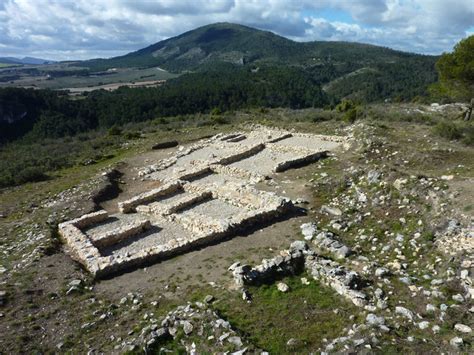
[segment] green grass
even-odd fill
[[[238,297],[225,299],[215,305],[223,318],[228,320],[240,331],[247,336],[249,341],[258,347],[279,354],[284,353],[315,350],[323,345],[322,339],[340,336],[344,327],[348,325],[348,317],[354,310],[355,306],[351,305],[330,289],[312,280],[310,285],[301,285],[300,275],[282,280],[290,286],[290,291],[286,293],[278,292],[276,284],[266,285],[256,288],[249,288],[252,295],[252,303],[248,304],[242,301],[239,293]],[[291,348],[287,347],[286,342],[292,338],[297,339],[297,345]],[[339,310],[338,314],[333,313],[335,309]]]

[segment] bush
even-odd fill
[[[213,116],[217,116],[221,114],[223,112],[220,109],[216,107],[217,108],[213,108],[210,113]]]
[[[463,135],[461,130],[456,123],[449,121],[447,121],[443,120],[445,121],[440,121],[435,127],[434,129],[436,134],[447,139],[452,140],[456,140],[461,139]]]
[[[224,124],[228,123],[228,122],[225,117],[221,116],[213,116],[215,115],[211,116],[211,119],[214,124]]]
[[[128,140],[131,140],[141,138],[141,136],[140,132],[128,132],[125,134],[125,138]]]
[[[122,129],[120,129],[120,128],[116,126],[111,126],[113,127],[109,128],[108,133],[109,136],[118,136],[122,134]]]
[[[464,137],[462,140],[463,143],[470,146],[474,146],[474,126],[470,126],[466,128],[464,132]]]
[[[337,112],[348,112],[348,111],[356,108],[356,104],[351,100],[349,100],[343,99],[335,108]]]
[[[16,176],[14,181],[18,184],[22,184],[28,182],[37,182],[46,180],[48,177],[40,168],[36,167],[27,167],[19,172]]]

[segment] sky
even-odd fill
[[[218,22],[232,22],[267,30],[297,41],[312,41],[317,40],[363,42],[416,53],[437,54],[451,50],[458,41],[474,33],[474,0],[263,0],[61,0],[0,0],[0,56],[31,56],[54,60],[84,59],[100,57],[104,58],[122,55],[203,25]]]

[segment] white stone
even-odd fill
[[[418,327],[423,330],[429,327],[429,322],[427,321],[423,321],[419,323],[418,322]]]
[[[302,279],[301,277],[301,283],[304,285],[309,285],[310,283],[307,278],[303,277]]]
[[[397,306],[395,309],[395,313],[399,314],[408,319],[411,321],[413,321],[413,313],[409,310],[406,308],[401,306]]]
[[[289,286],[286,284],[282,282],[279,282],[277,285],[277,289],[281,292],[285,293],[289,291]]]
[[[460,332],[465,333],[470,333],[472,332],[472,328],[468,326],[463,324],[457,323],[456,325],[455,323],[454,329]]]
[[[450,344],[455,347],[461,347],[463,344],[463,339],[459,337],[455,337],[450,340]]]
[[[305,240],[311,240],[316,233],[317,231],[317,226],[315,223],[311,222],[310,223],[306,223],[301,225],[300,227]]]

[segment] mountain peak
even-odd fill
[[[392,61],[409,54],[381,47],[349,42],[296,42],[268,31],[261,30],[243,25],[225,22],[220,22],[203,26],[151,45],[147,47],[123,56],[108,59],[92,60],[84,64],[92,69],[102,70],[114,67],[149,67],[158,66],[167,70],[176,72],[193,71],[221,63],[230,63],[234,65],[256,64],[263,63],[306,66],[324,62],[371,61]]]

